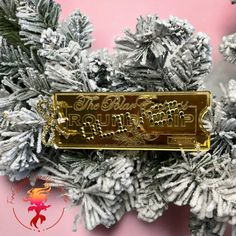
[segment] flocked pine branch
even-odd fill
[[[212,104],[210,124],[211,127],[209,131],[210,131],[211,137],[211,152],[215,155],[220,156],[226,153],[231,153],[231,151],[233,147],[236,143],[236,117],[235,113],[234,116],[230,117],[228,113],[230,112],[228,107],[225,103],[217,101],[213,101],[215,102]]]
[[[88,59],[85,65],[88,76],[88,78],[96,82],[97,88],[94,88],[98,91],[107,91],[111,90],[112,86],[112,82],[114,74],[115,74],[113,66],[113,61],[112,56],[109,55],[107,50],[103,49],[105,50],[100,50],[93,52],[89,54]]]
[[[181,20],[175,17],[171,17],[166,20],[162,20],[157,16],[148,16],[147,18],[139,17],[135,34],[127,30],[124,38],[117,39],[116,43],[119,54],[117,65],[118,64],[120,75],[118,79],[114,79],[113,85],[115,89],[123,90],[128,84],[131,89],[142,90],[198,90],[202,85],[202,79],[211,69],[211,54],[209,46],[209,41],[207,36],[201,33],[194,34],[194,29],[187,21]]]
[[[26,45],[30,45],[36,48],[40,43],[41,34],[43,30],[49,28],[56,29],[60,12],[60,6],[52,0],[23,0],[19,2],[17,9],[17,16],[20,27],[21,28],[20,33],[22,40]]]
[[[39,51],[43,46],[41,39],[42,32],[49,27],[49,29],[56,30],[58,26],[58,21],[60,6],[51,0],[9,1],[1,0],[0,5],[1,15],[6,21],[1,21],[0,30],[1,47],[0,52],[0,76],[1,80],[0,89],[0,120],[2,124],[1,132],[8,132],[10,128],[5,126],[4,112],[13,112],[21,114],[21,109],[33,109],[27,100],[33,98],[38,102],[41,95],[50,96],[52,91],[51,84],[47,77],[46,64],[47,57],[40,55]],[[78,14],[78,20],[74,14],[73,18],[74,24],[70,24],[67,20],[68,28],[75,33],[79,25],[81,25],[80,34],[84,36],[79,40],[86,45],[85,41],[88,40],[88,44],[91,43],[90,39],[91,27],[86,16]],[[33,146],[27,145],[28,154],[20,158],[31,158]],[[30,170],[27,165],[22,165],[21,170],[25,169],[29,176],[32,169],[35,165],[30,165]],[[79,42],[71,42],[71,52],[74,45],[77,43],[80,52],[80,47]],[[31,126],[24,127],[25,132],[31,132]],[[12,29],[14,32],[9,29],[9,22],[15,25]],[[1,168],[4,174],[4,168],[8,168],[9,163]],[[45,149],[44,154],[46,155],[50,153],[48,149]],[[83,78],[87,78],[82,71],[77,73],[83,74]],[[17,158],[17,156],[12,156],[12,162]],[[86,81],[85,85],[81,84],[81,88],[86,87]],[[8,38],[15,39],[14,43]],[[60,62],[63,57],[56,59]],[[15,173],[18,180],[20,176]],[[16,33],[19,37],[17,38],[14,36]],[[39,131],[35,130],[36,134]],[[7,139],[2,137],[2,140]],[[1,25],[3,29],[1,32]],[[39,159],[40,165],[42,164]],[[14,175],[13,171],[11,174]]]
[[[87,49],[91,47],[92,40],[92,36],[91,34],[93,30],[92,31],[92,26],[87,16],[82,13],[78,10],[77,10],[70,16],[67,19],[62,22],[58,28],[59,29],[57,30],[67,37],[66,38],[67,42],[72,41],[78,42],[82,49]]]
[[[196,217],[196,215],[192,214],[191,214],[190,218],[190,222],[189,226],[191,230],[190,231],[192,236],[220,236],[224,234],[226,227],[226,223],[222,222],[218,222],[217,220],[213,218],[206,220],[201,220]]]
[[[92,159],[92,154],[80,153],[73,158],[67,154],[63,154],[60,158],[61,163],[59,164],[50,166],[50,159],[49,161],[49,165],[43,168],[56,176],[51,179],[51,185],[62,186],[67,192],[67,194],[75,206],[80,205],[80,211],[78,214],[74,223],[74,230],[76,230],[77,221],[83,216],[86,228],[90,230],[101,224],[109,227],[121,219],[121,218],[126,211],[130,211],[134,206],[134,188],[132,178],[132,174],[134,167],[135,154],[123,155],[115,154],[115,156],[111,155],[103,161],[101,162]]]
[[[53,31],[49,27],[49,29],[43,32],[41,41],[43,45],[43,49],[40,50],[40,55],[45,57],[47,61],[45,65],[46,69],[45,73],[47,76],[52,87],[53,91],[87,91],[91,91],[91,84],[87,77],[87,75],[84,71],[83,66],[83,53],[80,46],[78,42],[72,41],[66,42],[65,36],[57,32]]]
[[[235,185],[235,161],[232,161],[229,154],[222,155],[220,158],[209,153],[189,154],[182,153],[184,161],[176,161],[176,164],[167,167],[163,166],[155,178],[162,179],[161,184],[162,189],[168,202],[173,202],[178,205],[190,205],[192,214],[193,212],[198,218],[202,220],[216,217],[221,218],[223,222],[225,217],[234,217],[236,208],[235,201],[236,193],[233,186]]]
[[[232,118],[236,118],[236,84],[236,80],[232,79],[230,79],[228,83],[228,85],[226,89],[225,86],[221,85],[222,90],[223,94],[223,96],[221,99],[222,106],[224,109],[227,115],[227,117]]]
[[[1,157],[0,162],[0,166],[1,174],[7,174],[13,180],[19,180],[28,176],[30,172],[34,169],[39,166],[39,156],[42,151],[42,143],[41,138],[42,128],[45,122],[39,114],[34,110],[29,110],[23,107],[21,109],[14,111],[5,111],[3,120],[1,125],[0,136],[0,155]]]
[[[135,209],[138,213],[138,218],[148,222],[152,222],[159,218],[168,207],[168,203],[165,198],[160,188],[162,183],[155,177],[159,171],[160,167],[160,154],[153,152],[149,152],[145,154],[147,155],[142,155],[142,159],[138,159],[136,163],[136,177],[136,192]]]
[[[1,35],[6,39],[9,44],[17,46],[23,46],[23,44],[21,41],[19,33],[20,29],[20,27],[18,23],[18,17],[17,19],[16,14],[17,2],[14,0],[2,0],[0,3],[0,35]]]
[[[15,105],[26,101],[30,98],[38,97],[41,94],[47,94],[50,88],[44,74],[42,74],[37,64],[37,62],[19,47],[16,48],[11,45],[8,45],[5,39],[0,36],[0,44],[1,42],[0,55],[1,64],[0,68],[1,88],[5,95],[0,102],[0,110],[8,108],[9,109],[13,109]]]
[[[236,86],[235,80],[230,79],[232,80],[229,81],[228,91],[222,86],[223,88],[224,96],[222,100],[222,103],[224,107],[229,118],[235,118],[236,104],[235,96]],[[235,33],[230,35],[223,37],[222,43],[220,46],[220,50],[222,53],[226,61],[235,64],[236,58],[236,48],[235,46],[236,42],[236,38]],[[231,154],[232,158],[236,159],[236,150],[235,139],[231,150]],[[232,232],[232,235],[235,236],[236,234],[236,221],[232,222],[234,224]],[[235,0],[231,0],[232,4],[235,4],[236,2]]]
[[[223,37],[222,44],[220,46],[220,51],[223,55],[225,59],[226,60],[231,63],[235,63],[236,61],[236,35],[235,33],[227,36],[225,36]]]

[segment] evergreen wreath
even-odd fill
[[[91,230],[100,224],[110,227],[122,218],[125,212],[135,209],[138,213],[138,218],[148,222],[156,220],[171,203],[178,205],[189,205],[191,209],[190,226],[191,236],[219,236],[224,234],[226,223],[236,224],[236,80],[230,80],[223,97],[214,99],[212,108],[205,122],[205,126],[211,133],[211,149],[206,152],[193,153],[157,151],[58,150],[42,144],[42,130],[46,122],[43,115],[37,110],[37,104],[44,99],[50,100],[53,92],[62,91],[94,92],[117,91],[183,91],[204,89],[204,77],[211,71],[211,51],[208,38],[204,33],[195,33],[193,28],[187,21],[172,17],[163,21],[156,15],[139,18],[135,32],[125,31],[125,36],[116,40],[116,53],[110,56],[106,50],[91,52],[92,36],[92,27],[87,17],[79,11],[75,11],[69,18],[59,23],[60,6],[52,0],[0,0],[0,174],[9,176],[11,181],[18,181],[28,177],[33,185],[37,176],[50,176],[52,186],[62,186],[75,207],[80,206],[78,214],[74,221],[74,231],[81,216],[87,229]],[[224,38],[220,49],[228,62],[236,63],[236,34]]]

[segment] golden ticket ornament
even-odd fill
[[[208,150],[210,147],[210,135],[203,127],[203,118],[211,103],[211,95],[209,91],[194,92],[134,92],[128,93],[110,92],[102,93],[58,92],[53,95],[53,104],[49,113],[52,112],[54,116],[48,115],[47,117],[49,124],[45,128],[44,132],[48,132],[50,126],[53,133],[51,137],[54,147],[62,149],[95,149],[152,150],[178,150],[195,151]],[[41,108],[43,104],[40,104]]]

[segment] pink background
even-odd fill
[[[137,16],[157,13],[161,18],[166,18],[170,15],[174,15],[183,18],[188,19],[189,22],[194,25],[197,31],[205,32],[210,36],[213,49],[214,67],[223,59],[218,52],[218,46],[223,35],[236,31],[234,23],[236,20],[236,6],[231,6],[230,0],[132,0],[57,0],[62,6],[62,19],[68,15],[77,8],[80,8],[82,12],[88,15],[94,26],[94,35],[95,40],[93,48],[95,49],[108,47],[111,51],[114,46],[114,39],[118,36],[123,35],[122,31],[126,27],[133,29],[135,26]],[[99,227],[95,230],[91,232],[86,231],[82,224],[79,225],[77,233],[72,233],[72,221],[77,209],[67,210],[59,224],[53,228],[45,232],[39,234],[46,236],[60,235],[101,236],[125,236],[131,234],[138,236],[157,236],[186,236],[190,235],[188,231],[188,221],[189,211],[188,207],[182,207],[170,206],[169,210],[159,219],[155,222],[150,224],[138,220],[135,213],[126,214],[120,222],[112,228],[107,230],[103,227]],[[37,234],[22,227],[16,220],[13,215],[11,207],[7,202],[7,198],[11,193],[11,185],[4,176],[0,180],[1,189],[0,194],[0,235],[8,236],[23,235],[25,236]],[[24,218],[27,213],[27,207],[23,204],[17,209]],[[60,202],[56,199],[51,202],[59,208],[62,208],[64,203]],[[49,218],[54,216],[56,211],[52,209],[47,212]],[[225,235],[230,235],[230,228]]]

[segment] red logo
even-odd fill
[[[17,221],[24,227],[30,230],[36,231],[40,232],[48,230],[57,225],[64,215],[65,205],[67,201],[67,197],[62,197],[64,193],[62,188],[52,189],[48,182],[48,179],[44,181],[43,177],[39,177],[36,182],[35,187],[31,187],[28,179],[23,180],[19,183],[13,185],[11,189],[11,195],[7,198],[7,202],[12,206],[13,213]]]
[[[45,205],[48,199],[48,195],[51,189],[51,187],[46,183],[45,183],[43,188],[33,188],[31,189],[27,192],[28,196],[23,200],[25,201],[29,201],[31,205],[34,205],[28,208],[28,211],[35,211],[36,215],[34,216],[30,222],[30,225],[33,226],[38,229],[37,223],[38,223],[39,219],[41,224],[45,221],[46,221],[46,215],[45,217],[42,213],[41,215],[41,211],[45,211],[52,205]]]

